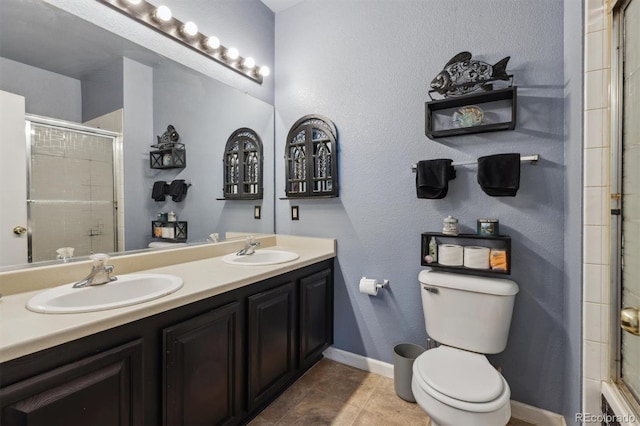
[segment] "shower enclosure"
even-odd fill
[[[614,56],[612,72],[612,98],[613,112],[612,127],[614,159],[612,169],[612,229],[613,247],[612,266],[613,309],[612,316],[615,327],[613,334],[613,366],[612,377],[631,407],[635,408],[636,415],[640,415],[640,329],[637,322],[640,312],[640,135],[640,35],[640,0],[618,0],[613,11],[613,48]]]
[[[120,134],[62,121],[27,115],[26,125],[28,168],[27,212],[28,216],[28,261],[33,262],[56,259],[58,248],[71,247],[75,250],[73,256],[84,256],[97,252],[111,253],[118,250],[118,198],[116,181]]]

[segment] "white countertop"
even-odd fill
[[[68,314],[44,314],[31,312],[25,307],[28,300],[43,289],[72,282],[85,276],[90,268],[90,261],[71,265],[57,265],[0,274],[0,288],[6,295],[0,299],[0,363],[99,332],[260,281],[298,269],[336,256],[335,240],[329,239],[275,235],[256,239],[262,243],[262,247],[293,251],[301,256],[297,259],[287,263],[263,266],[244,266],[227,264],[222,261],[222,256],[238,250],[244,243],[238,241],[128,255],[112,259],[115,269],[114,273],[156,273],[177,275],[184,280],[183,287],[170,295],[136,305],[96,312]],[[33,290],[34,281],[46,281],[47,286]],[[29,290],[21,292],[15,288],[20,285]],[[75,273],[75,278],[70,280],[68,276]],[[182,263],[173,263],[179,259]]]

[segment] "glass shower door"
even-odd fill
[[[619,77],[621,84],[621,143],[621,210],[620,267],[619,275],[621,283],[620,298],[620,317],[623,330],[620,336],[620,382],[622,388],[631,401],[640,402],[640,330],[638,330],[638,317],[640,306],[640,98],[640,0],[629,0],[622,5],[619,12],[621,60],[619,61],[620,71]]]
[[[27,199],[30,235],[29,244],[29,262],[56,259],[58,248],[73,247],[75,257],[98,252],[111,253],[117,250],[116,201],[114,179],[114,149],[115,137],[86,131],[30,121],[29,135],[30,167]]]

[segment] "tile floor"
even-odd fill
[[[324,358],[313,367],[252,421],[249,426],[300,425],[386,426],[431,425],[431,420],[417,404],[404,401],[395,394],[393,379],[367,372]],[[532,424],[512,419],[508,426],[532,426]]]

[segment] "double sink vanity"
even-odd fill
[[[235,256],[244,244],[243,240],[130,254],[110,259],[117,280],[103,285],[72,289],[70,285],[86,276],[91,267],[90,260],[0,273],[0,324],[0,424],[239,424],[248,422],[317,361],[333,339],[333,259],[336,255],[335,240],[265,234],[255,239],[261,246],[253,255]],[[130,290],[139,283],[142,295]],[[41,307],[41,312],[30,311],[37,305]]]

